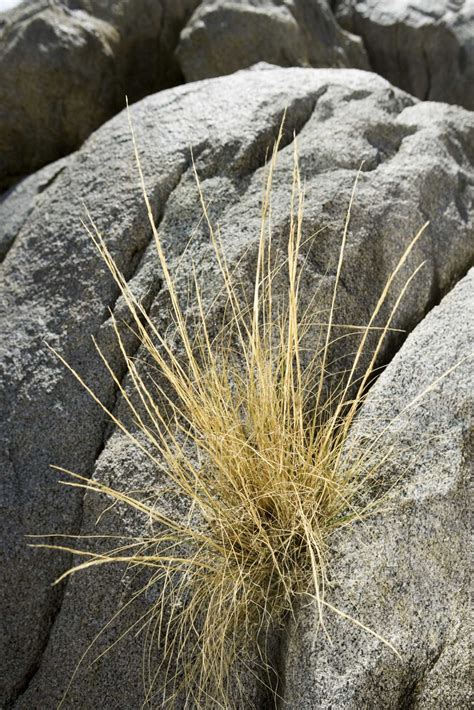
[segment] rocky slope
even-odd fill
[[[420,99],[445,101],[474,109],[474,0],[379,2],[364,0],[333,0],[309,0],[114,0],[31,0],[0,16],[0,186],[0,192],[25,175],[77,149],[92,131],[124,107],[126,94],[131,102],[162,89],[188,81],[224,75],[262,61],[282,66],[329,67],[371,69]]]
[[[145,522],[118,508],[97,520],[105,504],[99,498],[63,489],[49,467],[51,462],[132,490],[156,481],[156,473],[105,420],[101,412],[43,344],[45,340],[61,351],[109,407],[120,407],[113,384],[92,350],[91,333],[106,347],[120,376],[125,373],[113,337],[108,309],[126,319],[124,306],[80,225],[84,201],[102,229],[117,263],[162,328],[167,324],[167,296],[155,263],[150,233],[137,180],[126,117],[123,112],[92,135],[78,152],[9,193],[1,205],[4,214],[18,215],[7,223],[5,260],[2,269],[2,353],[4,478],[1,516],[4,562],[1,592],[2,648],[1,688],[4,703],[17,708],[56,708],[86,647],[141,582],[132,572],[113,570],[83,574],[57,588],[49,585],[72,561],[64,556],[25,547],[25,533],[141,531]],[[191,148],[213,218],[219,221],[226,255],[250,288],[257,242],[264,161],[287,107],[287,124],[275,182],[273,223],[280,240],[287,229],[294,132],[298,137],[301,167],[307,186],[305,231],[309,235],[326,225],[310,250],[302,300],[308,303],[318,286],[322,308],[329,303],[343,220],[357,170],[364,160],[351,226],[339,302],[341,322],[366,323],[383,284],[411,237],[427,218],[432,223],[400,277],[398,287],[418,263],[426,262],[397,316],[395,326],[411,331],[463,275],[473,261],[474,171],[474,115],[462,108],[418,101],[376,75],[355,70],[277,69],[265,65],[227,77],[195,83],[159,93],[133,106],[132,113],[148,189],[170,259],[177,264],[194,227],[195,234],[180,268],[179,289],[184,299],[193,260],[208,287],[204,295],[210,304],[214,297],[216,269],[200,212],[191,164]],[[142,701],[142,638],[129,635],[93,665],[84,662],[69,691],[66,707],[140,708]],[[408,671],[393,674],[392,698],[401,697],[421,668],[436,677],[428,662],[448,637],[444,620],[433,640],[403,636],[404,652],[414,660]],[[282,663],[288,697],[313,707],[320,690],[311,695],[311,682],[319,666],[302,646],[310,671]],[[428,359],[413,378],[413,392],[430,376],[429,344],[440,326],[436,316],[426,322],[414,356],[408,341],[408,363]],[[111,624],[92,650],[92,661],[147,609],[150,599],[141,599]],[[453,486],[437,481],[433,486],[456,542],[463,519],[453,498],[457,469],[453,470]],[[428,528],[406,520],[411,504],[407,503],[388,529],[400,529],[422,557]],[[365,703],[366,679],[354,648],[368,642],[349,628],[355,646],[348,647],[346,672],[360,677],[358,703]],[[406,618],[415,619],[425,583],[414,575],[415,591],[400,595]],[[446,560],[442,551],[430,563],[455,570],[461,564],[457,541]],[[464,353],[468,323],[459,313],[463,307],[454,295],[452,348],[459,318]],[[378,648],[371,656],[372,672],[381,674],[389,660]],[[394,401],[406,366],[401,354],[393,371]],[[387,362],[399,347],[404,336],[392,334],[382,356]],[[249,684],[248,702],[263,708],[266,694]],[[319,643],[319,636],[307,625],[300,643]],[[373,530],[377,545],[384,545],[383,523]],[[452,451],[462,444],[453,429]],[[419,468],[412,479],[417,482],[425,469]],[[442,464],[432,475],[445,476]],[[460,374],[448,387],[456,389]]]
[[[284,251],[287,233],[295,140],[306,185],[305,223],[307,271],[300,294],[304,305],[318,292],[318,309],[329,308],[345,212],[357,172],[361,169],[337,303],[339,322],[366,324],[384,284],[408,242],[427,219],[431,223],[395,283],[384,310],[387,314],[407,277],[420,263],[424,265],[405,296],[379,360],[386,367],[360,412],[349,442],[359,445],[380,436],[380,453],[399,447],[381,474],[386,486],[404,476],[391,492],[386,511],[333,538],[329,601],[391,641],[401,653],[401,660],[376,638],[327,610],[328,643],[311,607],[299,608],[273,649],[283,706],[291,708],[399,708],[463,710],[472,706],[468,669],[468,588],[464,547],[468,522],[466,483],[474,461],[472,381],[474,336],[474,130],[474,0],[116,0],[32,0],[0,15],[0,457],[0,707],[26,710],[55,708],[67,691],[64,708],[133,710],[144,705],[143,633],[120,636],[148,611],[159,588],[126,605],[148,576],[124,569],[94,569],[53,587],[52,582],[72,563],[71,555],[29,548],[27,534],[143,534],[148,522],[119,505],[105,513],[106,500],[59,486],[53,463],[130,491],[162,484],[156,471],[108,420],[46,346],[56,347],[118,416],[127,416],[117,389],[91,345],[91,334],[107,352],[120,380],[129,385],[109,314],[128,322],[127,308],[81,225],[87,206],[105,236],[111,252],[143,305],[162,330],[169,326],[169,299],[156,258],[138,179],[124,103],[128,94],[148,191],[170,263],[178,268],[178,295],[186,303],[194,264],[204,285],[203,299],[218,323],[222,313],[217,268],[201,213],[192,167],[193,157],[213,221],[219,223],[226,257],[246,290],[251,293],[258,239],[265,160],[287,111],[273,193],[274,245]],[[248,677],[244,707],[272,707],[270,692]],[[335,343],[332,356],[348,363],[347,340]],[[434,381],[436,385],[413,407],[404,408]],[[137,340],[128,332],[126,345],[140,356]],[[181,500],[175,500],[171,515],[186,515]],[[310,328],[307,347],[313,348],[319,332]],[[446,377],[440,375],[464,357],[463,363]],[[154,696],[148,706],[162,707],[161,697]],[[187,315],[196,315],[196,304],[187,303]]]

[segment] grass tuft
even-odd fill
[[[172,518],[157,501],[113,489],[68,471],[66,484],[101,493],[142,513],[154,531],[100,554],[73,547],[55,546],[84,558],[60,578],[90,567],[107,564],[139,565],[149,571],[148,586],[161,590],[146,619],[154,627],[152,642],[161,648],[162,666],[148,669],[148,703],[159,693],[163,705],[177,703],[180,697],[187,706],[229,708],[243,703],[245,689],[239,686],[239,678],[255,674],[277,694],[268,650],[275,635],[300,600],[315,600],[322,631],[326,610],[349,619],[326,600],[328,543],[334,531],[368,514],[376,502],[371,489],[383,460],[374,456],[375,445],[346,456],[348,432],[364,397],[397,308],[417,268],[405,284],[382,325],[378,322],[389,291],[424,228],[413,238],[386,283],[367,326],[357,329],[357,344],[350,367],[335,381],[329,377],[339,284],[354,192],[347,212],[329,311],[310,358],[303,344],[316,308],[314,302],[302,312],[301,296],[304,195],[295,148],[290,220],[285,259],[277,264],[272,243],[271,210],[272,185],[281,132],[267,169],[252,300],[246,302],[230,269],[198,183],[202,208],[222,280],[227,304],[225,322],[217,333],[207,314],[196,275],[193,286],[199,317],[191,326],[184,313],[152,214],[134,140],[136,157],[157,254],[169,296],[173,327],[163,335],[135,296],[113,260],[103,238],[91,220],[85,227],[120,288],[148,363],[146,370],[127,352],[118,322],[112,322],[132,387],[126,390],[96,342],[96,347],[129,410],[134,426],[133,431],[107,409],[77,373],[73,373],[123,432],[137,445],[185,502],[190,514]],[[275,280],[284,274],[287,286],[285,299],[275,298]],[[394,648],[373,630],[350,618],[356,624]]]

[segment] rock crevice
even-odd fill
[[[282,114],[287,107],[287,131],[281,146],[274,185],[272,216],[276,248],[284,252],[293,169],[293,135],[297,133],[300,164],[306,187],[305,235],[319,234],[308,244],[307,275],[302,290],[303,308],[319,288],[322,309],[329,304],[341,230],[354,181],[362,160],[378,168],[361,173],[352,215],[338,306],[342,322],[366,323],[386,279],[426,216],[431,222],[429,236],[420,240],[396,287],[400,289],[408,275],[422,260],[427,262],[415,288],[409,290],[394,326],[409,332],[464,273],[474,257],[471,237],[473,213],[472,114],[459,108],[419,102],[373,74],[352,70],[283,69],[267,66],[162,92],[130,107],[143,166],[145,183],[171,265],[180,265],[176,286],[185,303],[193,264],[203,284],[203,298],[219,323],[221,303],[214,306],[218,277],[206,226],[202,223],[190,148],[213,221],[218,221],[226,257],[246,290],[252,287],[259,231],[265,155],[278,131]],[[82,230],[83,199],[124,275],[143,298],[160,327],[167,324],[168,298],[154,260],[149,226],[135,169],[126,114],[121,113],[92,135],[78,152],[63,161],[53,182],[43,170],[21,197],[13,190],[0,205],[19,217],[8,233],[16,238],[2,265],[3,340],[10,348],[1,355],[4,391],[5,451],[2,516],[6,579],[0,584],[1,619],[9,618],[11,626],[1,635],[3,699],[17,697],[15,708],[56,707],[83,652],[129,595],[135,580],[119,571],[79,575],[67,584],[59,610],[49,586],[68,564],[64,558],[23,547],[24,533],[81,532],[139,531],[144,523],[121,509],[99,520],[102,502],[58,487],[48,467],[52,463],[132,489],[140,489],[156,480],[156,473],[118,432],[105,427],[103,414],[41,344],[44,339],[60,350],[109,406],[122,407],[116,388],[94,355],[89,336],[94,333],[118,372],[122,372],[107,309],[112,307],[117,318],[126,320],[126,310],[116,288]],[[142,638],[126,638],[92,666],[81,670],[70,691],[69,706],[78,709],[87,695],[89,704],[125,710],[141,702]],[[118,621],[107,628],[97,652],[112,644],[123,630]],[[405,336],[392,334],[381,357],[385,363],[398,350]],[[12,601],[10,589],[21,587],[26,594]],[[137,614],[147,609],[145,599],[137,605]],[[250,696],[260,698],[258,689],[249,687]],[[463,175],[464,191],[459,191],[459,175]],[[189,303],[190,318],[197,315]]]

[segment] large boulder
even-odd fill
[[[228,74],[261,61],[283,66],[341,67],[370,68],[361,40],[341,29],[334,17],[327,0],[293,0],[283,3],[278,0],[203,0],[199,5],[181,34],[177,52],[177,56],[186,80],[191,81]]]
[[[398,0],[394,2],[381,2],[377,0],[335,0],[333,4],[338,19],[344,28],[362,37],[369,57],[372,69],[403,89],[424,100],[455,103],[474,111],[474,0]]]
[[[384,282],[415,232],[427,218],[432,224],[400,276],[399,287],[415,265],[426,262],[393,325],[410,330],[466,270],[474,255],[472,239],[474,158],[473,154],[474,118],[468,111],[444,105],[419,103],[378,76],[355,70],[280,69],[264,67],[165,91],[134,105],[131,110],[151,201],[170,261],[180,263],[178,290],[186,300],[193,261],[207,286],[203,297],[212,304],[216,291],[216,269],[207,231],[202,224],[191,162],[191,148],[214,221],[218,219],[229,266],[238,266],[240,279],[250,290],[257,246],[264,161],[287,108],[287,121],[275,180],[273,219],[276,240],[284,241],[288,223],[294,133],[298,134],[301,167],[306,181],[306,236],[327,225],[310,250],[302,297],[308,303],[318,287],[320,308],[329,304],[343,221],[356,173],[364,160],[350,231],[337,311],[342,322],[366,323]],[[2,345],[3,422],[2,503],[3,579],[0,593],[2,629],[1,677],[3,699],[18,708],[56,707],[87,647],[142,581],[133,570],[90,571],[52,589],[51,583],[71,562],[71,557],[26,547],[24,533],[136,534],[146,523],[118,506],[99,519],[104,501],[57,485],[51,463],[136,491],[156,483],[157,475],[119,432],[110,430],[100,409],[45,347],[43,340],[58,348],[91,385],[107,406],[121,408],[115,387],[90,344],[91,333],[106,348],[119,377],[124,374],[107,309],[126,319],[126,308],[81,227],[84,200],[107,239],[111,253],[160,328],[167,326],[168,300],[153,253],[150,231],[137,179],[126,116],[122,113],[98,130],[66,163],[38,198],[34,192],[26,220],[20,225],[2,266]],[[152,594],[125,608],[123,616],[113,620],[89,653],[69,691],[67,707],[136,708],[144,701],[141,684],[143,637],[130,634],[93,665],[89,664],[147,610]],[[386,361],[400,345],[402,334],[393,332],[382,355]],[[264,702],[249,682],[249,698],[258,705]],[[387,308],[393,306],[396,290],[388,299]]]
[[[373,388],[360,413],[354,434],[366,442],[377,440],[378,455],[391,452],[390,463],[380,473],[386,485],[399,481],[383,506],[388,510],[353,526],[333,544],[331,575],[333,584],[328,602],[389,640],[397,648],[400,658],[379,639],[328,610],[324,617],[331,644],[316,622],[318,612],[311,605],[301,610],[289,629],[283,666],[285,704],[290,708],[355,710],[362,707],[392,709],[406,707],[422,710],[438,708],[468,710],[473,702],[467,617],[469,606],[469,572],[466,557],[466,542],[469,532],[468,490],[473,471],[474,437],[474,399],[472,379],[474,368],[474,268],[413,331]]]
[[[20,177],[76,149],[93,130],[124,107],[126,94],[132,102],[158,90],[181,83],[182,75],[173,54],[181,28],[199,0],[120,0],[112,3],[99,0],[32,0],[0,16],[0,191]]]

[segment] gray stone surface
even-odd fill
[[[290,0],[286,3],[279,0],[203,0],[181,33],[177,56],[186,80],[191,81],[228,74],[261,61],[283,66],[348,67],[368,69],[369,65],[361,40],[341,29],[335,20],[327,0]]]
[[[421,99],[459,104],[473,111],[474,103],[474,0],[398,0],[394,2],[381,2],[377,0],[334,0],[333,4],[338,19],[344,28],[362,37],[369,57],[372,69],[385,77],[391,82]]]
[[[315,625],[315,608],[302,609],[289,630],[284,662],[284,697],[287,707],[332,709],[387,708],[472,708],[468,621],[466,617],[469,606],[469,566],[465,555],[469,528],[468,486],[473,474],[474,434],[474,399],[471,381],[474,371],[474,268],[468,274],[428,315],[411,334],[373,388],[360,413],[356,431],[364,443],[378,438],[378,453],[392,451],[391,462],[380,472],[386,482],[400,478],[385,504],[386,511],[353,526],[334,543],[331,575],[333,584],[328,601],[394,643],[401,656],[401,660],[379,640],[328,611],[325,620],[332,645]],[[409,404],[460,360],[470,357],[409,408]]]
[[[219,221],[227,257],[250,289],[257,242],[264,160],[287,106],[287,123],[275,184],[273,222],[283,246],[287,228],[294,131],[298,134],[301,167],[307,183],[305,234],[327,225],[311,248],[302,299],[308,301],[319,286],[323,308],[329,301],[345,211],[358,167],[365,160],[355,203],[340,294],[341,321],[366,323],[384,281],[412,236],[426,219],[432,219],[429,231],[416,247],[399,285],[420,261],[427,261],[394,324],[410,330],[472,263],[474,117],[468,112],[451,106],[418,103],[377,76],[355,70],[280,69],[266,67],[163,92],[131,107],[150,197],[171,261],[178,262],[194,226],[195,236],[179,269],[180,294],[186,296],[192,259],[206,284],[205,300],[215,297],[216,271],[207,234],[202,225],[190,159],[191,147],[214,220]],[[1,536],[3,542],[0,595],[3,648],[0,653],[3,699],[18,708],[55,708],[88,645],[140,581],[129,570],[85,573],[59,588],[49,585],[71,562],[68,557],[25,547],[24,533],[137,531],[145,524],[119,508],[98,520],[104,501],[59,487],[48,465],[53,463],[133,489],[156,482],[156,476],[118,432],[111,432],[99,410],[43,345],[44,339],[60,350],[110,407],[117,394],[92,350],[88,334],[95,334],[110,354],[120,377],[124,373],[112,339],[108,307],[125,319],[124,308],[80,224],[83,199],[107,237],[110,250],[159,325],[166,328],[167,301],[150,245],[150,234],[137,181],[126,117],[123,112],[94,134],[47,188],[14,240],[2,266],[2,354],[3,410]],[[143,638],[130,634],[93,665],[85,661],[70,689],[66,707],[140,708],[143,698],[141,680]],[[150,596],[113,623],[89,655],[93,661],[150,603]],[[400,344],[400,336],[391,337],[383,354],[387,359]]]
[[[77,149],[92,131],[124,107],[126,94],[132,102],[158,90],[189,81],[228,74],[261,61],[283,66],[370,68],[421,99],[445,101],[474,109],[474,0],[427,1],[384,3],[369,0],[219,0],[62,0],[30,0],[0,15],[0,180],[0,192],[25,175]],[[339,24],[330,5],[335,7]]]
[[[66,163],[65,159],[60,159],[19,182],[9,190],[0,195],[0,261],[4,259],[11,245],[15,238],[41,200],[41,194],[52,183],[65,167]]]
[[[173,54],[180,30],[199,0],[119,0],[112,3],[99,0],[32,0],[0,16],[0,148],[0,191],[22,176],[76,149],[93,130],[124,107],[126,94],[131,102],[157,90],[181,83],[182,76]]]
[[[473,645],[472,620],[469,607],[467,604],[465,610],[459,610],[456,622],[448,631],[439,656],[434,657],[434,661],[416,681],[413,687],[412,694],[415,710],[430,710],[437,707],[467,709],[472,707],[474,703],[474,695],[472,681],[472,651]],[[473,458],[472,451],[473,447],[471,442],[471,450],[466,453]],[[472,463],[470,473],[472,478]]]

